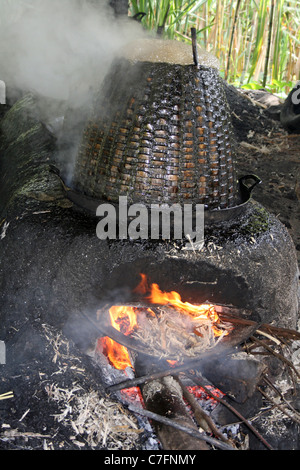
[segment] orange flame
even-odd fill
[[[116,329],[126,335],[129,335],[137,326],[137,317],[136,312],[134,307],[124,306],[112,306],[109,310],[110,317],[111,321],[111,325]],[[102,347],[105,352],[110,362],[116,369],[123,370],[127,367],[132,367],[127,348],[124,346],[117,343],[109,337],[101,338]]]
[[[167,292],[161,291],[158,285],[154,283],[149,288],[146,276],[141,273],[141,282],[134,291],[144,294],[150,291],[150,295],[146,298],[152,303],[155,304],[166,305],[168,304],[185,314],[191,315],[194,320],[209,320],[214,324],[212,326],[215,336],[220,336],[224,334],[222,330],[221,332],[215,325],[219,322],[219,317],[213,305],[211,304],[205,304],[197,305],[182,301],[179,293],[175,291]]]
[[[213,305],[209,304],[205,304],[197,305],[182,301],[180,294],[174,291],[168,292],[161,291],[158,285],[154,283],[149,286],[146,275],[141,273],[141,281],[134,291],[143,295],[149,293],[147,300],[153,304],[167,305],[168,304],[183,313],[192,316],[194,321],[201,320],[206,320],[211,322],[215,336],[219,336],[225,333],[218,329],[217,326],[219,319],[218,315]],[[112,326],[126,335],[132,333],[137,326],[137,319],[138,307],[124,306],[112,306],[109,311]],[[127,366],[132,367],[127,348],[107,337],[101,339],[102,346],[110,362],[117,369],[124,370]],[[151,309],[147,310],[152,313]]]

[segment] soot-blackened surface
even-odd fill
[[[77,434],[72,423],[77,417],[67,410],[69,392],[74,410],[78,404],[74,397],[94,391],[103,399],[103,390],[97,368],[83,352],[97,335],[82,320],[81,311],[92,315],[103,299],[130,298],[131,290],[139,281],[139,272],[145,269],[153,282],[159,280],[165,289],[177,287],[191,299],[200,291],[207,298],[213,287],[213,296],[231,289],[232,301],[238,289],[249,294],[247,302],[253,302],[255,289],[263,282],[263,272],[278,282],[268,298],[260,297],[253,310],[260,316],[265,305],[286,289],[284,282],[288,278],[288,285],[295,275],[294,243],[299,253],[299,197],[299,136],[291,137],[274,121],[262,113],[261,109],[231,88],[228,98],[233,114],[233,121],[237,142],[237,169],[240,174],[256,173],[264,181],[255,191],[254,198],[261,203],[251,209],[257,214],[238,236],[234,226],[227,226],[227,237],[211,233],[206,241],[205,252],[206,266],[203,260],[183,251],[181,245],[166,242],[154,244],[148,241],[132,242],[105,242],[98,240],[95,234],[96,221],[75,208],[65,196],[60,180],[51,165],[59,166],[55,151],[55,138],[40,121],[35,111],[37,98],[29,94],[14,106],[10,114],[2,107],[0,160],[1,170],[0,264],[1,284],[1,316],[0,339],[5,342],[7,350],[7,363],[1,366],[0,394],[12,390],[14,397],[0,402],[1,416],[0,447],[4,449],[40,449],[44,448],[67,449],[90,448],[86,434]],[[227,255],[233,253],[234,247],[240,250],[230,267]],[[286,310],[283,304],[279,309],[277,318],[284,321]],[[245,273],[251,277],[255,287],[252,292],[245,278]],[[290,300],[296,296],[297,282],[295,278]],[[274,311],[268,311],[267,321],[274,319]],[[274,269],[274,262],[280,258],[279,271]],[[252,264],[250,272],[244,269],[250,259]],[[61,421],[54,416],[67,413]],[[230,272],[232,276],[230,284],[225,282]],[[134,448],[140,448],[140,441],[134,441]],[[270,211],[270,217],[264,218],[265,210]],[[260,271],[261,261],[266,264],[264,270]],[[253,240],[249,256],[249,239]],[[109,447],[100,443],[97,448]],[[291,441],[290,448],[298,445]],[[262,260],[262,247],[266,257]],[[175,277],[170,281],[169,273]]]

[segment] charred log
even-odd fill
[[[169,375],[160,379],[151,380],[145,383],[141,386],[141,390],[146,408],[149,411],[170,419],[178,424],[197,431],[197,427],[189,415],[183,399],[181,387],[178,382],[171,376]],[[209,450],[210,448],[206,443],[175,428],[160,422],[154,421],[153,425],[164,450]],[[157,369],[157,364],[150,363],[148,358],[144,358],[143,355],[137,354],[134,361],[135,369],[137,375],[141,375]]]
[[[181,388],[173,377],[169,376],[162,379],[149,382],[142,387],[142,392],[146,408],[150,411],[156,412],[158,414],[169,418],[180,424],[197,430],[197,428],[189,416],[185,405],[182,396]],[[190,436],[183,432],[161,423],[155,423],[156,432],[165,450],[209,450],[209,446],[204,442],[198,440]]]
[[[203,374],[213,383],[225,393],[230,395],[231,398],[236,402],[243,403],[255,393],[258,384],[265,369],[265,366],[260,362],[247,358],[236,358],[226,357],[225,360],[214,361],[214,363],[205,364],[202,369]]]

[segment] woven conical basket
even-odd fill
[[[133,62],[121,58],[113,64],[96,101],[93,113],[85,129],[77,157],[73,180],[74,189],[90,197],[118,202],[119,196],[127,196],[130,203],[138,202],[146,204],[160,203],[194,203],[205,204],[207,209],[226,208],[234,206],[237,189],[235,175],[233,142],[229,109],[218,70],[214,67],[148,62]]]

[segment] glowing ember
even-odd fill
[[[141,281],[135,290],[146,298],[148,302],[160,306],[168,306],[171,310],[171,320],[172,318],[172,311],[174,312],[175,330],[180,322],[176,318],[179,314],[181,318],[187,318],[195,325],[200,322],[209,325],[213,337],[222,337],[228,334],[228,331],[218,327],[219,321],[218,315],[213,305],[207,304],[197,305],[182,301],[180,294],[174,291],[170,292],[162,292],[157,284],[148,285],[146,274],[141,274]],[[156,315],[151,308],[144,308],[129,306],[113,306],[109,310],[111,325],[116,329],[126,335],[139,334],[138,323],[138,318],[142,317],[137,315],[141,311],[156,322]],[[103,350],[110,362],[116,369],[123,370],[127,367],[132,367],[127,348],[107,337],[100,340]],[[202,330],[196,327],[188,335],[189,341],[193,334],[193,338],[198,338],[198,349],[199,347],[199,337],[203,337]],[[156,330],[150,331],[148,323],[149,334],[156,337],[159,336]],[[181,328],[180,339],[187,336],[185,330]],[[160,345],[164,346],[164,350],[166,345],[164,340]],[[161,324],[157,325],[159,333]],[[171,333],[172,339],[174,330]],[[169,324],[173,322],[169,320]],[[150,295],[146,296],[147,292]]]
[[[132,387],[130,388],[121,390],[121,395],[124,401],[131,403],[140,404],[143,406],[144,406],[144,402],[141,391],[139,387]]]
[[[217,403],[218,402],[207,393],[205,391],[202,387],[198,386],[188,386],[187,388],[189,392],[193,394],[195,398],[199,399],[200,400],[204,400],[213,402]],[[217,398],[222,399],[225,395],[222,391],[216,388],[209,385],[205,387]]]

